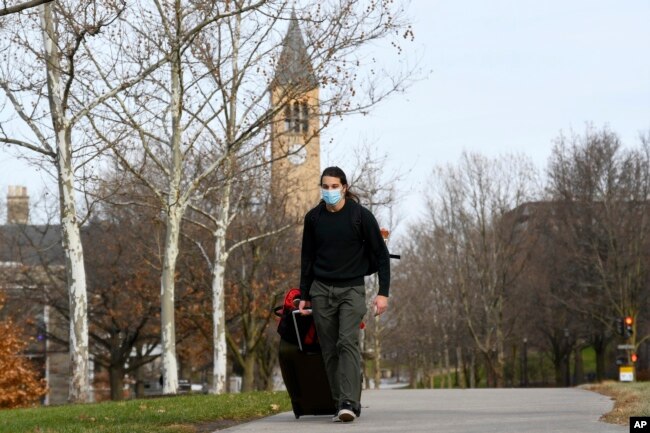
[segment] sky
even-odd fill
[[[350,172],[345,150],[362,142],[370,143],[388,156],[386,174],[401,171],[407,173],[401,187],[403,197],[399,210],[406,224],[423,211],[422,195],[430,184],[433,166],[458,162],[464,150],[495,157],[507,153],[522,153],[528,156],[540,170],[544,169],[555,139],[561,131],[583,133],[588,122],[599,128],[606,126],[620,135],[625,145],[636,146],[640,132],[650,129],[650,0],[628,0],[616,2],[609,0],[493,0],[488,2],[480,0],[451,1],[413,0],[406,9],[413,22],[415,42],[404,44],[405,54],[397,57],[381,50],[379,60],[388,66],[399,61],[418,62],[425,76],[410,86],[404,94],[395,95],[375,108],[369,115],[346,118],[344,122],[323,133],[321,165],[338,165]],[[5,196],[8,185],[26,185],[33,194],[42,190],[47,177],[0,148],[0,195]]]
[[[545,1],[522,0],[448,1],[413,1],[408,9],[414,23],[415,40],[410,49],[423,68],[431,71],[427,78],[412,85],[404,95],[397,95],[374,110],[371,115],[348,121],[333,133],[337,147],[353,146],[356,141],[367,141],[388,152],[390,162],[387,173],[397,170],[411,170],[404,184],[405,195],[400,209],[407,223],[423,211],[422,195],[433,180],[430,175],[434,166],[457,162],[464,150],[492,157],[507,153],[524,153],[543,173],[555,139],[561,131],[583,133],[588,122],[599,128],[606,126],[620,135],[625,146],[636,146],[640,131],[650,131],[650,0],[632,0],[620,2],[595,0]],[[331,159],[325,154],[325,162],[336,163],[336,151]]]

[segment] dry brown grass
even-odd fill
[[[608,381],[600,384],[589,385],[584,388],[612,397],[615,401],[612,411],[602,416],[600,420],[610,423],[622,425],[628,425],[630,416],[650,416],[650,382],[623,383],[619,382]]]

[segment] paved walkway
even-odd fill
[[[566,388],[539,389],[483,389],[461,390],[372,390],[362,392],[362,416],[353,423],[331,423],[331,417],[317,416],[304,416],[297,420],[291,411],[219,431],[230,433],[240,432],[271,433],[314,433],[341,430],[358,433],[432,432],[449,433],[547,433],[551,432],[566,433],[621,433],[630,431],[628,427],[608,424],[598,421],[601,415],[611,410],[613,402],[610,398],[586,390]]]

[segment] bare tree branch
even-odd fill
[[[27,9],[39,6],[53,1],[55,0],[30,0],[13,6],[0,8],[0,17],[15,13],[17,13]]]

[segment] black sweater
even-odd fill
[[[300,281],[301,299],[310,300],[309,291],[314,279],[336,287],[363,285],[365,276],[370,264],[367,254],[374,254],[378,265],[379,295],[388,296],[390,281],[390,269],[388,249],[381,235],[377,221],[369,210],[352,200],[347,199],[342,209],[337,212],[329,212],[322,203],[308,212],[304,220],[301,260],[301,276]],[[355,206],[361,206],[361,224],[359,229],[355,228],[354,219]],[[319,214],[314,218],[314,212]]]

